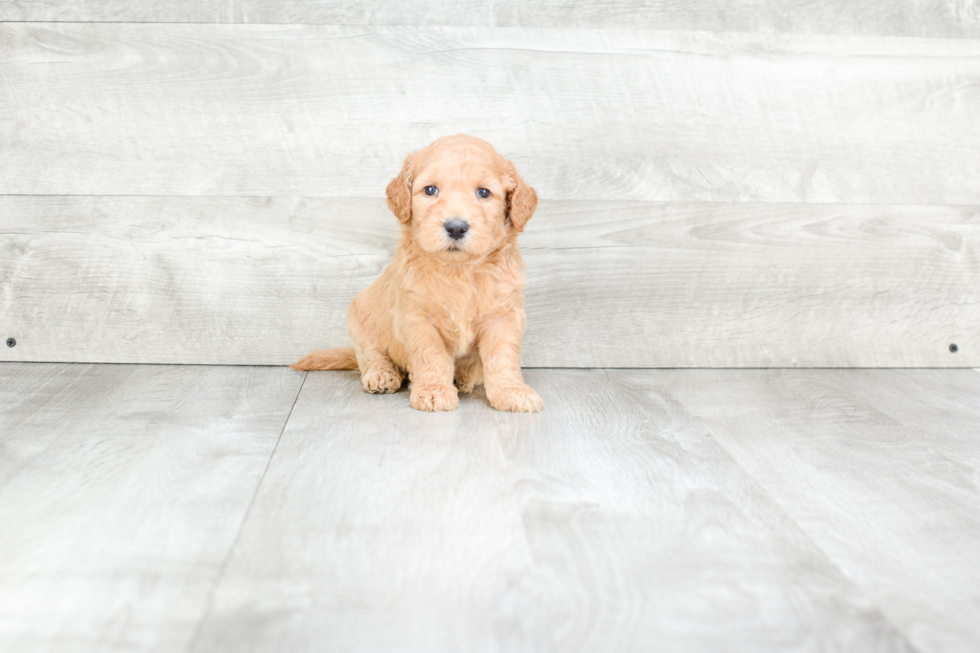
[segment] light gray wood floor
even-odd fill
[[[540,416],[495,413],[478,392],[450,414],[412,412],[405,391],[388,397],[362,394],[354,372],[299,373],[285,368],[1,363],[0,368],[0,651],[771,651],[974,651],[980,648],[980,377],[975,370],[526,370],[547,405]]]

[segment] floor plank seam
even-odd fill
[[[789,522],[796,526],[799,532],[833,569],[862,596],[867,600],[869,605],[874,607],[882,620],[891,627],[896,634],[900,635],[906,645],[908,653],[924,653],[913,644],[907,632],[896,624],[881,606],[879,601],[860,585],[816,542],[811,535],[777,500],[773,493],[761,484],[757,479],[723,442],[723,439],[716,436],[713,427],[695,416],[698,421],[707,431],[720,449],[726,453],[730,459],[742,472],[759,493],[769,499],[774,510],[779,511],[785,518]],[[676,401],[684,406],[681,401],[675,397]]]
[[[299,388],[278,436],[275,444],[256,486],[242,519],[239,527],[208,593],[204,611],[187,646],[186,651],[193,651],[199,638],[204,625],[210,614],[215,592],[223,579],[232,556],[238,545],[255,503],[257,497],[273,460],[298,399],[301,394],[309,374],[307,370]]]

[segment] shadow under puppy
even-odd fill
[[[358,369],[366,392],[389,393],[399,390],[407,372],[410,379],[410,404],[416,409],[430,411],[454,410],[458,405],[457,389],[467,394],[483,381],[491,407],[505,411],[538,412],[544,405],[539,395],[523,381],[520,366],[521,341],[526,322],[522,289],[525,279],[517,238],[538,205],[535,190],[523,182],[512,163],[499,155],[489,143],[471,136],[457,135],[440,138],[424,149],[408,155],[400,173],[387,186],[387,204],[401,224],[401,232],[394,258],[380,276],[357,296],[348,309],[348,328],[355,346],[315,351],[292,365],[297,370]]]

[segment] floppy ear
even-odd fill
[[[523,181],[512,162],[507,161],[506,165],[507,173],[514,183],[514,188],[507,194],[507,216],[514,228],[519,232],[523,231],[524,227],[535,211],[538,201],[536,191]]]
[[[416,153],[412,152],[407,156],[399,174],[389,182],[386,190],[388,206],[401,223],[407,223],[412,218],[412,201],[411,194],[413,178],[413,166]]]

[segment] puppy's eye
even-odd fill
[[[491,194],[489,190],[485,188],[479,188],[477,191],[478,196],[481,198],[488,198]]]
[[[433,185],[429,185],[424,188],[424,193],[427,195],[432,196],[436,195],[438,191],[437,187]]]

